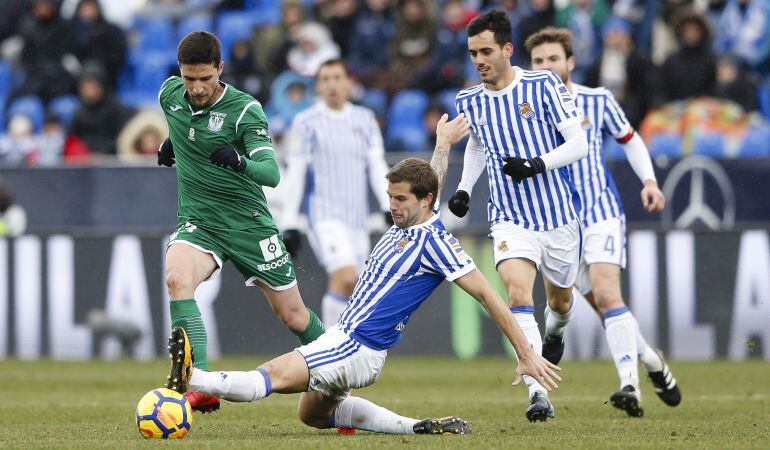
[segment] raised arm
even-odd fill
[[[437,125],[436,138],[436,144],[430,164],[437,176],[439,192],[442,190],[448,168],[448,159],[451,146],[459,141],[469,133],[469,123],[464,114],[460,114],[452,120],[448,122],[448,114],[444,114],[440,119]]]
[[[558,388],[557,382],[562,380],[555,372],[561,369],[547,361],[542,356],[535,353],[513,315],[506,306],[504,301],[494,290],[483,275],[476,269],[453,281],[461,288],[476,299],[487,311],[512,344],[517,356],[518,364],[516,371],[516,377],[513,384],[518,385],[523,375],[529,375],[538,380],[548,389]]]

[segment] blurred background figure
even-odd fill
[[[332,40],[331,35],[328,29],[319,23],[313,22],[300,25],[293,34],[294,44],[287,54],[288,67],[292,70],[300,75],[308,77],[314,76],[321,64],[325,61],[340,57],[340,50],[338,45]]]
[[[713,94],[715,86],[716,74],[716,58],[711,49],[711,34],[708,24],[702,15],[689,11],[684,11],[677,21],[676,31],[679,50],[667,58],[661,68],[661,87],[659,91],[663,101],[679,100],[692,97],[708,96]]]
[[[546,27],[556,25],[556,11],[552,0],[529,0],[530,13],[520,20],[518,28],[518,41],[514,41],[514,46],[513,59],[517,65],[528,68],[530,65],[530,57],[524,46],[524,42],[527,37]]]
[[[374,85],[378,76],[387,66],[389,59],[389,52],[384,50],[384,44],[390,41],[395,32],[395,20],[389,0],[366,0],[365,5],[357,16],[350,41],[349,54],[348,59],[351,71],[361,80],[363,84],[369,87]]]
[[[121,160],[128,162],[155,162],[158,150],[161,144],[168,136],[168,125],[163,115],[155,110],[149,110],[140,112],[129,120],[123,128],[117,138],[117,153]]]
[[[584,82],[587,71],[594,65],[601,50],[601,40],[600,31],[603,24],[610,16],[610,8],[605,0],[571,0],[566,7],[559,9],[556,14],[556,22],[558,26],[569,28],[573,35],[573,50],[576,62],[575,67],[571,74],[571,78],[578,83]]]
[[[31,165],[39,151],[39,143],[33,133],[33,125],[30,119],[23,115],[16,115],[11,118],[8,125],[8,132],[0,141],[0,157],[4,166],[12,166]]]
[[[23,235],[26,229],[27,221],[26,212],[22,206],[15,203],[8,187],[2,179],[0,179],[0,236],[7,237],[13,237]]]
[[[716,25],[717,33],[715,45],[715,50],[719,53],[727,52],[733,54],[739,58],[753,70],[766,75],[770,72],[770,3],[766,0],[728,0]]]
[[[716,65],[716,85],[714,91],[714,97],[730,100],[742,106],[745,111],[750,112],[758,110],[757,83],[750,77],[746,73],[740,60],[734,56],[724,55],[719,58]]]
[[[95,63],[105,70],[105,79],[111,88],[115,88],[118,74],[123,67],[126,54],[126,39],[122,30],[105,19],[103,15],[99,0],[81,0],[78,5],[73,23],[73,30],[75,46],[75,54],[83,65]]]

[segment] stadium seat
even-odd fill
[[[604,142],[604,148],[603,148],[605,160],[622,160],[626,159],[626,154],[622,147],[618,142],[613,139],[606,139]]]
[[[361,105],[370,109],[380,116],[384,116],[387,111],[387,97],[384,92],[376,89],[369,89],[365,91],[363,96],[360,101]]]
[[[407,151],[413,151],[421,150],[425,143],[427,138],[422,122],[424,114],[429,102],[429,98],[425,92],[418,90],[406,90],[400,92],[393,98],[388,115],[387,136],[390,140],[402,143]],[[417,136],[422,134],[422,138]]]
[[[260,24],[269,25],[274,25],[280,23],[281,11],[281,2],[273,0],[245,0],[244,5],[245,9],[253,12],[261,16]]]
[[[78,97],[74,95],[62,95],[51,100],[48,105],[48,111],[58,116],[64,126],[68,127],[80,103]]]
[[[414,152],[424,150],[427,142],[427,135],[423,127],[405,126],[398,128],[389,134],[388,142],[389,144],[387,148],[389,150],[404,151]]]
[[[242,40],[249,39],[254,27],[263,23],[262,19],[258,14],[251,11],[247,12],[239,11],[226,11],[218,14],[216,20],[216,25],[217,35],[221,43],[223,60],[228,62],[232,47],[237,41]]]
[[[721,159],[725,156],[724,151],[725,148],[724,137],[721,133],[704,133],[697,136],[694,141],[692,153],[694,154],[706,156],[717,159]]]
[[[32,123],[36,132],[41,131],[44,120],[45,110],[42,100],[36,96],[30,96],[17,97],[10,105],[7,112],[7,119],[11,119],[14,115],[24,115],[28,117]]]
[[[458,89],[448,89],[443,91],[439,95],[439,102],[449,115],[449,118],[452,119],[457,116],[455,104],[455,98],[458,92]]]
[[[214,32],[214,29],[212,17],[208,14],[197,14],[182,18],[177,27],[177,40],[180,41],[188,34],[193,31],[203,30],[205,31]]]
[[[651,156],[665,156],[673,158],[682,158],[682,136],[676,133],[660,133],[655,135],[650,139],[649,148]]]
[[[738,156],[740,158],[766,158],[770,157],[770,129],[766,128],[750,128],[740,146]]]
[[[11,67],[4,61],[0,60],[0,107],[10,92],[12,86],[13,80],[13,73]]]
[[[169,75],[169,61],[165,52],[155,53],[145,53],[141,64],[137,65],[134,70],[133,87],[135,91],[152,93],[156,95],[161,85]]]
[[[173,22],[168,17],[158,17],[153,19],[137,21],[135,27],[139,33],[139,41],[136,48],[141,51],[164,51],[175,50],[176,46]]]
[[[762,85],[759,89],[757,94],[758,96],[759,109],[765,118],[770,119],[770,82],[769,82]]]

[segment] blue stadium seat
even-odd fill
[[[693,144],[693,154],[696,154],[706,156],[717,159],[721,159],[725,156],[724,151],[725,148],[724,137],[721,133],[704,133],[697,136],[696,137]]]
[[[427,138],[422,122],[424,114],[429,102],[429,98],[425,92],[418,90],[406,90],[400,92],[393,98],[388,115],[387,132],[387,136],[390,140],[400,142],[410,151],[414,151],[421,150]],[[422,138],[417,136],[422,134]]]
[[[210,32],[214,32],[214,27],[211,15],[203,13],[201,14],[197,14],[185,17],[180,21],[177,27],[177,40],[181,41],[184,36],[194,31],[202,30]]]
[[[42,100],[36,96],[30,96],[17,97],[10,105],[7,112],[7,119],[11,119],[14,115],[24,115],[28,117],[32,123],[36,132],[41,131],[44,120],[45,110]]]
[[[765,118],[770,119],[770,82],[767,82],[760,87],[757,94],[758,96],[759,109]]]
[[[384,92],[376,89],[369,89],[364,92],[364,94],[361,99],[360,104],[374,111],[377,115],[384,116],[387,111],[387,97]]]
[[[140,35],[137,49],[143,51],[165,51],[174,50],[176,47],[174,28],[173,24],[170,18],[164,17],[153,18],[153,19],[137,21],[135,25]]]
[[[422,126],[418,127],[410,126],[403,126],[397,128],[394,132],[389,134],[389,141],[391,144],[388,149],[413,152],[417,151],[424,150],[427,142],[427,135],[425,130]]]
[[[239,40],[249,39],[254,27],[263,23],[261,17],[257,14],[251,11],[247,12],[241,11],[226,11],[218,14],[216,20],[216,25],[217,35],[220,40],[222,47],[223,60],[228,62],[230,55],[232,46]]]
[[[455,98],[459,90],[455,89],[449,89],[442,91],[439,95],[439,102],[449,115],[449,118],[452,119],[457,116],[457,113],[455,105]]]
[[[741,144],[738,156],[740,158],[766,158],[770,157],[770,129],[766,128],[750,128],[747,134]]]
[[[13,82],[13,74],[10,66],[4,61],[0,60],[0,107],[10,92]]]
[[[606,139],[604,142],[604,148],[603,148],[605,160],[622,160],[626,159],[626,154],[622,147],[616,140],[612,139]]]
[[[650,139],[649,148],[651,156],[667,156],[673,158],[682,158],[682,137],[677,133],[660,133],[655,135]]]
[[[274,25],[280,23],[281,11],[281,2],[274,0],[245,0],[244,5],[245,9],[258,14],[261,16],[260,24],[265,24]]]
[[[163,82],[169,75],[169,61],[165,52],[153,53],[155,52],[149,52],[144,54],[141,64],[137,65],[134,70],[133,87],[134,91],[154,93],[157,95],[158,90]]]
[[[48,111],[58,116],[64,126],[68,127],[80,103],[78,97],[74,95],[62,95],[51,100],[48,105]]]

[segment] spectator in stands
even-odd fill
[[[252,49],[247,41],[243,40],[233,44],[230,60],[225,65],[221,80],[235,86],[239,89],[249,93],[260,101],[265,101],[267,97],[262,80],[266,77],[254,68]]]
[[[432,58],[427,70],[420,72],[416,85],[430,94],[436,93],[444,89],[462,87],[464,80],[464,67],[468,59],[466,26],[477,13],[466,9],[462,0],[447,0],[441,8],[441,25],[437,34],[436,50],[432,53]]]
[[[724,9],[717,25],[717,34],[715,42],[715,50],[719,53],[731,53],[737,56],[750,66],[753,70],[761,72],[766,75],[770,70],[770,1],[764,0],[729,0]]]
[[[105,84],[104,72],[96,66],[92,66],[85,69],[78,83],[78,92],[81,103],[75,113],[71,126],[71,133],[80,139],[88,148],[91,154],[116,154],[116,139],[120,131],[132,113],[111,92]]]
[[[311,22],[298,26],[293,36],[295,44],[289,51],[287,57],[288,63],[288,67],[295,72],[306,77],[314,77],[321,64],[325,61],[340,57],[340,51],[338,45],[331,39],[331,34],[327,28],[319,23]]]
[[[296,72],[286,71],[274,80],[271,86],[270,101],[266,106],[265,113],[270,119],[270,133],[273,138],[281,137],[287,129],[296,114],[312,105],[314,98],[313,92],[314,78],[300,76]]]
[[[280,25],[256,27],[251,36],[250,43],[256,71],[267,75],[270,79],[274,78],[287,69],[287,55],[293,44],[291,38],[295,31],[305,20],[305,11],[300,0],[284,0]]]
[[[530,14],[525,17],[520,21],[518,29],[519,29],[518,39],[514,48],[514,54],[513,58],[516,60],[516,64],[526,68],[530,68],[530,60],[529,55],[524,46],[524,42],[527,37],[539,31],[543,28],[555,25],[555,9],[552,0],[529,0],[531,10]]]
[[[32,165],[39,150],[39,141],[33,133],[33,125],[30,119],[23,115],[15,115],[9,120],[7,134],[0,139],[0,160],[3,166],[9,167],[25,165]]]
[[[19,26],[28,9],[28,0],[0,0],[0,6],[2,9],[2,14],[0,14],[0,43],[9,38],[19,33]]]
[[[74,90],[74,78],[70,71],[77,70],[77,59],[72,53],[75,48],[71,25],[68,21],[63,20],[59,13],[59,6],[56,0],[34,0],[31,4],[31,14],[22,21],[19,30],[23,43],[21,62],[26,77],[20,93],[36,95],[48,100],[59,95],[69,93]],[[69,67],[69,71],[65,66],[65,62]]]
[[[625,20],[613,18],[607,21],[604,25],[602,31],[604,49],[600,58],[591,70],[587,74],[585,83],[589,86],[603,86],[610,90],[623,108],[629,121],[634,127],[638,127],[651,104],[655,85],[656,73],[655,68],[645,56],[636,50],[631,35],[630,25]]]
[[[742,106],[745,111],[749,112],[758,110],[758,101],[757,94],[758,84],[745,73],[740,60],[733,56],[729,55],[724,55],[718,59],[716,70],[716,85],[714,95],[715,97],[730,100]]]
[[[556,21],[559,26],[570,29],[573,35],[573,47],[575,59],[575,67],[569,77],[574,81],[581,84],[584,80],[586,73],[595,63],[601,51],[601,40],[599,31],[604,23],[610,16],[610,8],[605,0],[572,0],[565,7],[558,10],[556,14]]]
[[[677,39],[680,46],[679,50],[667,58],[661,68],[661,87],[658,91],[664,101],[682,100],[687,98],[713,95],[716,81],[716,58],[711,49],[710,29],[703,16],[693,12],[684,12],[677,21]]]
[[[45,118],[42,133],[39,138],[39,152],[36,158],[35,164],[42,166],[53,166],[59,164],[61,160],[67,133],[60,117],[52,113],[48,113]]]
[[[506,13],[511,23],[512,35],[512,43],[518,44],[520,41],[520,37],[519,26],[521,21],[529,12],[527,4],[527,0],[496,0],[490,4],[483,12],[487,12],[489,10],[496,9]],[[518,66],[519,63],[519,56],[517,51],[519,47],[516,47],[514,54],[513,59]]]
[[[26,230],[27,218],[24,208],[20,205],[14,202],[8,186],[0,179],[0,236],[9,236],[13,237],[22,235]]]
[[[153,160],[157,157],[157,153],[161,144],[168,136],[168,125],[162,114],[155,110],[146,110],[140,112],[128,121],[121,131],[117,139],[117,152],[119,157],[122,161],[131,162]]]
[[[370,87],[374,85],[376,78],[388,64],[389,52],[383,49],[385,43],[390,42],[395,32],[395,22],[390,5],[390,0],[366,0],[366,5],[357,15],[351,39],[348,59],[351,71],[358,77],[365,86]]]
[[[400,0],[398,10],[395,33],[393,38],[390,42],[390,67],[381,80],[381,85],[389,95],[415,85],[414,75],[419,70],[425,70],[435,47],[435,39],[437,28],[436,20],[431,16],[426,0]]]
[[[425,144],[424,151],[430,151],[435,148],[436,140],[436,130],[438,122],[442,116],[447,112],[441,104],[437,103],[432,103],[426,109],[423,118],[423,124],[428,138]]]
[[[331,32],[333,40],[339,46],[342,57],[346,57],[349,53],[351,39],[355,26],[356,18],[358,10],[358,2],[355,0],[330,0],[327,17],[323,17],[323,22]]]
[[[126,41],[124,33],[121,29],[105,20],[98,0],[81,0],[77,7],[73,24],[76,47],[75,52],[81,63],[86,64],[93,62],[100,64],[105,70],[107,80],[111,88],[116,87],[117,76],[123,66],[126,55]]]

